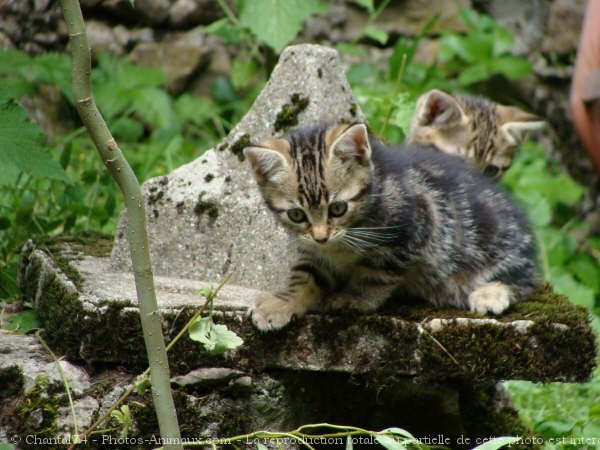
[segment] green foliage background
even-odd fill
[[[9,302],[19,297],[16,276],[19,249],[28,237],[89,232],[114,233],[118,213],[124,206],[117,189],[77,119],[70,88],[70,60],[66,54],[50,53],[32,57],[14,49],[0,52],[0,295]],[[238,0],[239,18],[220,0],[227,17],[205,27],[205,31],[241,46],[229,77],[216,77],[209,96],[200,97],[185,93],[174,98],[165,91],[165,75],[158,70],[135,66],[123,59],[100,55],[92,75],[97,103],[140,181],[163,174],[193,159],[222,139],[242,116],[265,83],[270,60],[296,36],[305,19],[328,8],[318,0]],[[404,140],[418,95],[432,88],[478,92],[492,76],[513,80],[527,76],[532,70],[527,60],[512,55],[513,35],[488,17],[466,9],[460,15],[470,31],[463,34],[443,33],[437,61],[427,66],[413,60],[421,36],[396,40],[391,57],[384,66],[363,62],[348,67],[347,75],[356,97],[375,132],[392,143]],[[556,290],[569,296],[574,303],[587,307],[597,325],[600,308],[600,236],[587,236],[579,212],[585,189],[556,164],[546,159],[544,148],[526,141],[511,169],[504,175],[503,184],[527,210],[538,240],[540,266],[546,279],[552,282]],[[522,382],[507,383],[522,417],[543,437],[572,436],[600,436],[600,375],[597,371],[591,382],[584,385],[552,384],[544,387]],[[66,130],[44,135],[22,106],[24,97],[44,96],[50,87],[59,91],[67,114]],[[372,0],[355,0],[371,17],[360,39],[380,45],[388,45],[389,36],[372,24],[388,2],[375,6]],[[356,41],[337,44],[339,52],[367,62],[367,49]],[[24,331],[37,325],[30,311],[13,318],[7,327]],[[564,444],[546,448],[584,448]],[[433,17],[422,34],[436,21]]]

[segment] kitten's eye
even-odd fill
[[[329,215],[332,217],[339,217],[343,215],[347,212],[348,206],[347,202],[343,201],[336,201],[338,202],[334,202],[329,205]]]
[[[295,208],[287,210],[287,213],[288,217],[292,222],[299,223],[306,221],[306,215],[302,209],[298,208]]]

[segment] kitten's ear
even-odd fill
[[[329,145],[330,153],[330,157],[336,156],[343,160],[354,160],[360,164],[365,166],[369,165],[371,154],[367,128],[364,124],[356,124],[351,126],[345,125],[341,125],[331,130],[326,137],[326,141],[331,142]]]
[[[447,127],[457,124],[462,120],[463,114],[462,110],[455,98],[448,94],[437,89],[433,89],[420,97],[417,102],[415,117],[416,119],[416,124],[420,126]]]
[[[251,166],[256,180],[259,185],[263,185],[270,181],[276,181],[287,172],[289,153],[289,143],[284,139],[269,139],[261,144],[261,146],[253,146],[244,148],[244,154]]]
[[[524,140],[528,133],[542,129],[546,126],[546,122],[536,115],[523,111],[517,107],[497,105],[497,113],[501,124],[500,129],[505,139],[512,145],[518,145]]]

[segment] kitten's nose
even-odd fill
[[[314,240],[318,243],[322,244],[326,242],[327,242],[329,236],[328,235],[328,227],[325,225],[314,225],[312,228],[312,233],[311,233]]]

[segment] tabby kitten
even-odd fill
[[[540,129],[546,124],[541,118],[514,107],[497,104],[482,97],[476,97],[460,94],[449,94],[434,89],[422,95],[418,100],[409,135],[409,142],[413,142],[432,145],[443,152],[460,156],[470,161],[478,168],[497,180],[511,164],[517,148],[528,132]]]
[[[535,286],[537,278],[532,235],[523,214],[496,185],[459,158],[419,145],[391,149],[369,138],[365,124],[343,125],[331,127],[319,125],[293,132],[285,139],[271,139],[258,146],[247,147],[244,151],[267,206],[290,232],[298,237],[299,258],[292,268],[288,288],[276,294],[261,293],[252,311],[252,320],[259,330],[280,329],[292,319],[318,306],[329,308],[352,308],[367,311],[376,309],[395,291],[423,298],[438,306],[449,305],[477,312],[500,314],[512,303],[529,294]]]

